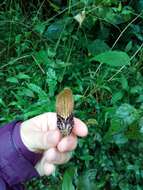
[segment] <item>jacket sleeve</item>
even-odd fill
[[[0,190],[6,190],[6,183],[2,180],[4,179],[0,178]]]
[[[8,189],[7,186],[11,187],[11,189],[16,189],[20,190],[24,188],[15,188],[18,187],[17,185],[34,177],[38,177],[39,176],[34,166],[41,157],[43,155],[39,154],[36,154],[28,150],[24,145],[21,139],[20,134],[20,122],[15,121],[11,123],[6,125],[5,126],[0,128],[0,184],[2,187],[0,190],[5,190],[5,188]]]

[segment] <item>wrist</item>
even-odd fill
[[[21,152],[22,155],[34,165],[36,164],[39,159],[40,159],[42,155],[38,153],[36,153],[31,150],[30,150],[29,146],[27,142],[27,139],[25,137],[26,134],[24,133],[23,135],[22,124],[24,123],[18,122],[15,127],[14,127],[12,136],[14,144],[15,144],[15,146],[19,152]],[[22,137],[24,137],[24,142],[22,138]]]
[[[25,122],[22,122],[20,126],[19,132],[21,140],[24,145],[29,151],[34,152],[34,150],[35,149],[31,148],[29,141],[29,132],[26,130],[29,129],[25,126]]]
[[[29,151],[36,153],[41,153],[41,151],[36,148],[35,147],[34,139],[35,137],[33,135],[33,131],[29,130],[29,122],[27,121],[23,122],[22,121],[20,128],[20,133],[21,139],[23,143]]]

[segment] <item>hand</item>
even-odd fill
[[[28,149],[34,152],[42,152],[43,156],[41,160],[35,166],[37,170],[40,175],[50,175],[55,169],[55,164],[62,164],[66,162],[70,159],[70,155],[69,152],[75,149],[77,144],[77,136],[83,137],[87,135],[88,131],[86,125],[80,120],[76,118],[74,118],[74,124],[75,124],[71,134],[69,136],[62,138],[62,137],[58,128],[57,127],[57,120],[56,113],[48,112],[33,118],[26,121],[21,124],[21,137],[23,142]]]

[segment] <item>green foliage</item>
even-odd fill
[[[105,52],[98,55],[94,56],[95,57],[91,59],[97,61],[98,61],[102,63],[106,63],[108,65],[113,67],[117,67],[126,65],[130,65],[130,60],[127,54],[123,52],[111,51],[107,51],[109,52]]]
[[[88,125],[89,131],[88,137],[79,140],[79,143],[71,161],[63,166],[58,166],[54,176],[35,179],[26,184],[28,190],[67,190],[71,189],[84,190],[101,190],[105,189],[118,190],[142,189],[143,171],[142,165],[143,161],[143,66],[143,38],[142,34],[143,28],[143,14],[142,10],[143,6],[142,0],[137,1],[125,0],[81,0],[79,1],[71,0],[67,2],[58,0],[49,1],[22,1],[6,0],[0,3],[0,87],[0,118],[1,124],[11,121],[15,118],[22,119],[27,119],[47,111],[55,111],[55,97],[61,89],[68,86],[73,90],[75,101],[75,107],[74,114],[81,119]],[[85,11],[85,19],[82,18],[82,11]],[[76,14],[80,20],[75,19]]]

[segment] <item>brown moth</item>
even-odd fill
[[[65,136],[66,136],[70,134],[73,128],[74,124],[73,114],[74,102],[73,97],[72,90],[68,88],[66,88],[61,92],[59,93],[56,99],[56,105],[57,121],[57,126],[64,137]]]

